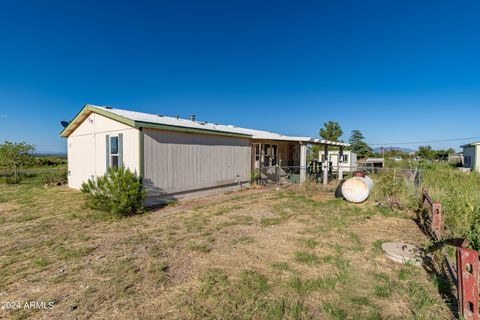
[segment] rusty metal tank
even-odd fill
[[[352,174],[353,177],[359,177],[364,178],[366,176],[364,172],[362,171],[354,171]]]

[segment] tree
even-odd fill
[[[27,142],[13,143],[5,140],[5,143],[0,145],[0,163],[4,166],[13,170],[14,178],[14,182],[17,183],[19,182],[18,169],[20,167],[28,164],[32,162],[33,158],[33,153],[36,148],[32,145],[25,143]]]
[[[431,160],[435,157],[436,153],[429,144],[426,146],[420,146],[417,152],[417,155],[422,158],[425,159]]]
[[[361,132],[360,130],[353,130],[350,135],[349,142],[351,145],[351,151],[355,153],[360,157],[363,158],[368,156],[372,151],[372,150],[367,144],[364,140],[365,140],[365,138]]]
[[[342,136],[343,132],[338,122],[329,121],[325,123],[324,124],[324,128],[320,128],[319,134],[322,138],[326,140],[338,142],[338,139]]]

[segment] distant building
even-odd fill
[[[384,159],[382,158],[368,158],[365,160],[359,161],[358,163],[359,167],[362,167],[370,171],[370,170],[374,172],[379,170],[384,167]]]
[[[480,172],[480,154],[479,149],[480,145],[480,141],[476,142],[475,142],[461,146],[463,149],[463,159],[464,167],[473,170]]]
[[[450,164],[454,164],[458,166],[463,166],[463,153],[455,153],[453,154],[449,154],[448,157],[448,161]]]
[[[328,159],[333,171],[337,171],[338,167],[342,167],[344,172],[348,172],[356,170],[357,162],[357,155],[351,151],[347,150],[343,151],[341,158],[339,150],[328,150]],[[325,160],[325,154],[323,149],[319,153],[319,160],[323,163]]]

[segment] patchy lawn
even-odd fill
[[[15,186],[0,184],[0,302],[52,301],[56,304],[52,310],[0,310],[0,317],[16,318],[103,319],[363,319],[449,319],[453,316],[439,294],[439,281],[433,279],[421,268],[394,264],[383,257],[380,247],[383,240],[403,241],[422,246],[428,241],[408,216],[367,205],[352,205],[315,190],[297,187],[278,190],[251,190],[215,196],[179,204],[138,216],[121,219],[113,219],[83,207],[82,194],[61,187],[45,189],[29,183]]]

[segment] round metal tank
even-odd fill
[[[344,198],[348,201],[354,203],[360,203],[365,201],[368,197],[370,192],[370,188],[364,178],[356,177],[346,180],[343,184],[341,190]]]
[[[372,179],[368,176],[365,176],[364,178],[366,183],[367,183],[368,186],[370,191],[371,191],[374,185],[374,183]]]

